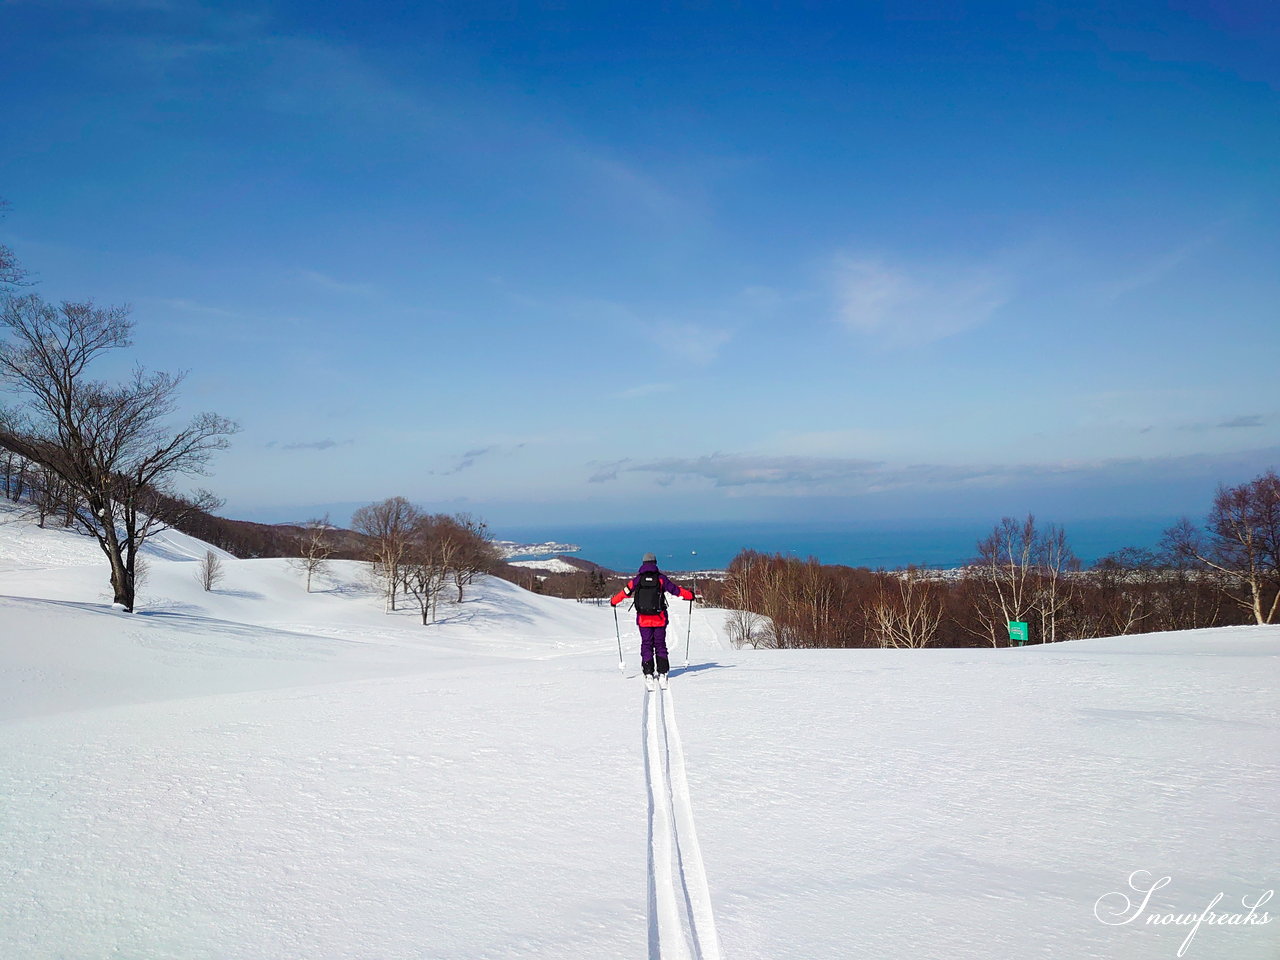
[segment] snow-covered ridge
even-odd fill
[[[549,559],[535,560],[522,560],[512,561],[509,565],[528,569],[539,570],[551,573],[578,573],[582,572],[579,568],[563,560],[554,557]]]

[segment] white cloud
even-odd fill
[[[1231,429],[1245,429],[1260,428],[1266,426],[1266,418],[1260,414],[1247,414],[1216,421],[1200,421],[1181,424],[1177,429],[1187,432],[1203,432],[1212,430]]]
[[[192,314],[221,319],[242,319],[243,315],[233,311],[183,298],[155,298],[146,298],[146,301],[170,309]]]
[[[1114,302],[1132,293],[1163,282],[1216,243],[1229,223],[1224,221],[1191,238],[1179,245],[1131,266],[1127,274],[1102,285],[1099,291],[1104,302]]]
[[[834,281],[838,318],[850,329],[892,347],[915,347],[984,325],[1012,296],[1012,281],[995,267],[936,264],[903,266],[889,263],[880,258],[841,256],[836,263]]]
[[[653,482],[665,486],[677,480],[710,482],[711,487],[787,496],[855,496],[899,490],[995,489],[1033,484],[1092,484],[1101,483],[1155,484],[1179,477],[1209,474],[1274,457],[1276,448],[1224,454],[1197,454],[1172,456],[1077,459],[1024,463],[989,463],[911,464],[851,458],[716,453],[692,458],[666,458],[644,462],[622,461],[607,465],[591,479],[596,482],[617,478],[620,473],[656,474]]]
[[[367,297],[376,294],[375,286],[369,283],[341,281],[318,271],[303,269],[298,271],[299,277],[306,282],[329,292]]]
[[[308,450],[321,451],[341,446],[353,445],[354,441],[350,440],[340,442],[329,438],[316,441],[307,441],[285,442],[273,440],[265,444],[266,448],[288,451]]]
[[[658,338],[664,349],[680,359],[702,366],[710,365],[717,360],[721,351],[734,337],[728,329],[709,327],[695,323],[664,322],[660,324]]]
[[[691,476],[711,480],[716,487],[756,485],[805,485],[866,478],[884,465],[876,461],[852,459],[790,456],[730,455],[718,453],[695,458],[667,458],[626,467],[627,472],[658,473],[663,480],[679,476]]]

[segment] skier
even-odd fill
[[[662,688],[666,690],[669,659],[666,643],[666,630],[668,623],[666,593],[688,601],[696,599],[695,592],[674,583],[659,570],[654,553],[646,553],[637,574],[611,599],[611,605],[615,607],[629,597],[633,599],[641,641],[641,657],[645,683],[649,690],[654,689],[655,657],[657,678]]]

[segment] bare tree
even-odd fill
[[[88,302],[50,305],[33,295],[5,300],[0,325],[9,338],[0,344],[0,377],[26,399],[22,406],[0,411],[0,443],[60,477],[70,486],[76,523],[95,538],[109,561],[115,603],[129,611],[134,610],[138,552],[145,540],[194,509],[213,509],[218,502],[207,492],[181,498],[167,488],[176,476],[201,473],[213,452],[225,448],[236,427],[230,420],[211,413],[199,414],[183,428],[172,431],[164,424],[174,409],[182,376],[136,370],[129,380],[118,385],[88,379],[86,369],[104,352],[129,346],[132,323],[125,307],[99,308]]]
[[[732,608],[725,621],[725,627],[733,644],[739,648],[744,646],[755,647],[760,644],[767,631],[767,625],[764,617],[745,608]]]
[[[351,518],[354,529],[373,540],[372,562],[375,575],[384,580],[389,610],[394,612],[397,594],[402,582],[401,568],[413,529],[421,516],[421,511],[404,498],[397,496],[357,509]]]
[[[1080,564],[1067,542],[1065,531],[1056,525],[1051,525],[1036,538],[1034,556],[1037,576],[1034,583],[1032,605],[1039,622],[1039,636],[1042,642],[1055,642],[1059,639],[1058,629],[1076,597],[1076,582],[1071,576],[1080,569]]]
[[[328,565],[327,561],[334,551],[331,532],[332,526],[327,513],[323,518],[307,520],[303,525],[303,533],[300,543],[300,556],[292,561],[293,565],[306,575],[306,591],[310,594],[313,577],[325,571]]]
[[[74,517],[69,512],[72,506],[69,488],[62,478],[42,466],[33,463],[10,450],[0,447],[0,480],[4,486],[4,496],[17,504],[27,504],[29,514],[34,517],[38,527],[44,528],[47,521],[55,516],[62,521],[62,526],[71,526]]]
[[[790,572],[795,583],[787,592],[790,619],[798,625],[797,636],[804,639],[799,645],[810,647],[820,647],[829,644],[836,618],[836,594],[832,583],[821,563],[813,556],[802,563],[792,563]]]
[[[451,580],[456,591],[456,603],[464,600],[464,589],[479,573],[491,571],[499,561],[497,552],[488,539],[486,524],[469,514],[418,514],[414,520],[401,561],[401,579],[406,591],[416,602],[424,624],[436,621],[440,598],[446,584]]]
[[[24,284],[27,276],[26,271],[20,267],[12,250],[6,246],[0,243],[0,293],[17,286]],[[7,202],[0,200],[0,220],[9,207]]]
[[[211,591],[224,578],[224,569],[220,558],[211,551],[206,551],[200,562],[198,572],[198,579],[205,592]]]
[[[1007,623],[1027,620],[1031,608],[1032,566],[1036,535],[1034,517],[1029,515],[1023,523],[1009,517],[1003,518],[988,538],[978,544],[978,559],[968,570],[970,577],[978,582],[980,589],[976,599],[979,624],[974,632],[986,638],[993,647],[1007,641]]]
[[[424,625],[436,620],[440,595],[462,551],[463,542],[459,535],[460,529],[450,517],[438,514],[419,516],[414,525],[402,565],[403,579],[407,592],[416,601]]]
[[[1089,601],[1081,616],[1081,636],[1117,636],[1135,632],[1139,624],[1152,618],[1151,602],[1161,584],[1155,558],[1150,551],[1134,548],[1125,548],[1100,559],[1089,572],[1088,584],[1091,588]]]
[[[790,612],[786,581],[786,561],[780,556],[769,556],[753,550],[743,550],[731,561],[725,586],[726,602],[734,611],[725,622],[732,641],[739,647],[747,645],[763,648],[782,648],[790,645],[788,639],[795,632],[788,629],[785,620]]]
[[[490,572],[501,559],[497,549],[490,540],[486,523],[468,513],[458,513],[448,519],[458,546],[454,559],[451,573],[457,592],[457,603],[463,602],[465,587],[473,582],[477,575]]]
[[[756,612],[760,600],[756,595],[754,576],[757,564],[762,562],[761,556],[753,551],[742,551],[730,564],[725,583],[725,604],[732,611],[726,619],[725,627],[735,647],[754,646],[760,641],[763,630],[762,616]]]
[[[42,528],[51,517],[59,518],[65,528],[74,524],[75,507],[75,498],[70,486],[62,477],[47,468],[37,465],[33,469],[29,491],[32,507],[36,515],[37,525]]]
[[[1191,560],[1221,574],[1241,590],[1241,595],[1232,597],[1250,612],[1257,624],[1274,623],[1280,610],[1280,477],[1273,468],[1249,482],[1235,487],[1219,486],[1203,534],[1185,519],[1165,533],[1165,544],[1173,555]]]
[[[1022,521],[1004,517],[989,537],[978,544],[978,559],[969,569],[979,626],[969,629],[995,646],[1007,643],[1007,623],[1037,621],[1040,641],[1057,640],[1060,621],[1072,595],[1067,575],[1079,567],[1062,530],[1052,525],[1043,531],[1037,528],[1034,516],[1030,514]]]
[[[914,566],[907,569],[882,576],[870,607],[870,633],[881,647],[923,648],[929,646],[935,638],[942,620],[944,605],[941,595],[941,584],[929,578],[926,572]]]

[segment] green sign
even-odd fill
[[[1028,625],[1026,622],[1012,621],[1007,623],[1009,636],[1011,644],[1015,641],[1020,645],[1026,644],[1028,637]]]

